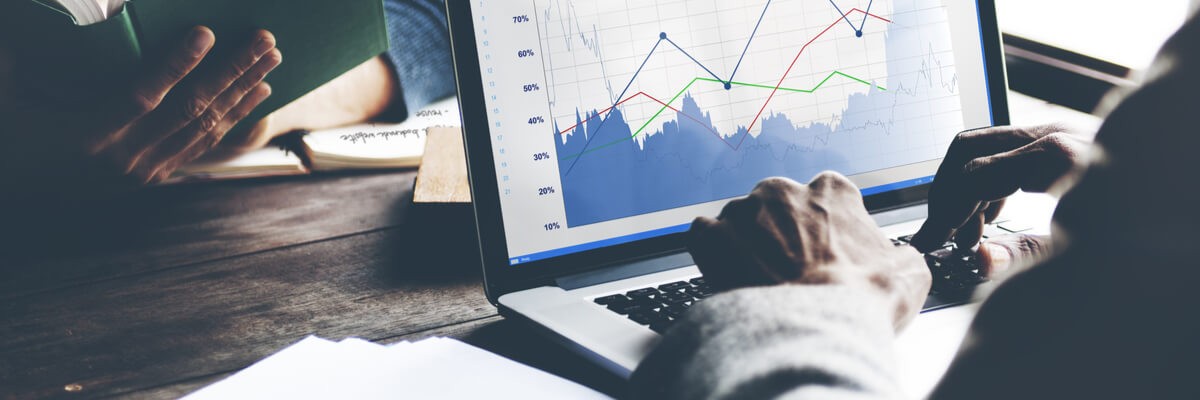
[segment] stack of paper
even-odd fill
[[[354,338],[334,342],[310,336],[224,380],[189,395],[186,399],[281,398],[294,399],[351,399],[442,398],[604,399],[609,397],[585,387],[452,339],[436,338],[385,346]]]

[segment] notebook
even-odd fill
[[[236,179],[307,174],[314,172],[372,169],[400,169],[417,167],[421,163],[431,128],[461,126],[457,97],[452,97],[434,103],[415,112],[402,123],[367,123],[338,128],[303,133],[299,140],[282,140],[276,145],[232,158],[204,157],[175,171],[166,184],[192,181]]]

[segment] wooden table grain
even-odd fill
[[[212,383],[312,333],[333,340],[353,336],[384,343],[448,335],[619,397],[623,382],[520,324],[502,318],[484,296],[470,207],[412,205],[413,171],[299,177],[158,187],[83,205],[35,207],[24,212],[22,223],[6,223],[0,259],[0,398],[174,398]]]

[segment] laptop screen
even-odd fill
[[[979,13],[975,2],[924,0],[785,0],[741,2],[714,0],[660,1],[472,0],[471,6],[509,264],[521,264],[686,231],[696,215],[716,215],[727,201],[745,195],[762,178],[782,175],[805,183],[821,170],[835,170],[851,178],[866,196],[929,183],[952,137],[964,129],[992,125]]]

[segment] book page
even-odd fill
[[[90,25],[106,20],[110,15],[110,0],[52,0],[45,0],[57,4],[71,14],[77,25],[82,26]],[[111,0],[118,5],[124,4],[122,0]]]
[[[300,175],[308,172],[299,156],[290,151],[277,147],[273,146],[256,150],[231,158],[216,158],[212,156],[205,156],[186,165],[175,171],[170,178],[164,184],[177,183],[191,181],[233,179],[274,176]]]
[[[428,128],[432,127],[461,126],[461,120],[457,99],[452,97],[435,103],[414,113],[404,122],[397,124],[370,123],[311,132],[302,139],[310,153],[315,170],[356,168],[407,167],[417,166],[424,151]]]

